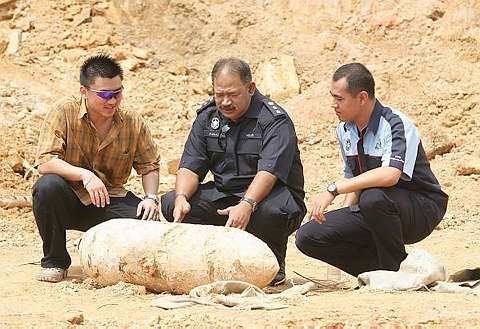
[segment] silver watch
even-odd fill
[[[337,183],[334,182],[330,183],[327,187],[327,191],[335,197],[339,195],[336,184]]]
[[[152,193],[148,193],[144,196],[143,200],[149,199],[154,201],[158,206],[159,203],[159,199],[157,195]]]
[[[257,202],[253,200],[253,199],[246,196],[243,196],[239,202],[244,201],[249,204],[252,208],[252,212],[254,212],[257,208]]]

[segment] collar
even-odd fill
[[[373,111],[372,112],[371,116],[368,123],[367,128],[370,131],[375,135],[377,133],[381,116],[383,105],[376,99]]]
[[[245,114],[244,117],[249,118],[258,118],[258,117],[263,106],[263,102],[262,101],[265,96],[264,96],[257,90],[255,90],[254,94],[251,99],[250,105],[248,110]]]
[[[82,119],[83,117],[87,115],[86,100],[83,96],[81,96],[80,101],[80,108],[78,114],[78,119]]]
[[[367,130],[372,132],[374,136],[377,133],[381,116],[383,108],[384,108],[382,104],[376,99],[375,101],[374,108],[368,122],[367,126]],[[348,130],[352,130],[357,131],[357,128],[354,122],[345,122],[344,127],[343,127],[345,132]]]

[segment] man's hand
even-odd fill
[[[139,217],[143,210],[142,220],[149,220],[158,221],[160,217],[159,218],[158,206],[156,202],[154,200],[146,198],[139,203],[137,207],[137,212],[136,216]]]
[[[90,196],[91,202],[97,207],[104,207],[110,204],[110,200],[108,192],[104,184],[93,172],[88,171],[83,175],[81,176],[83,184]]]
[[[229,207],[225,209],[217,210],[218,214],[223,215],[228,215],[228,219],[224,227],[235,227],[240,229],[245,230],[250,220],[252,212],[252,206],[246,202],[241,202],[234,206]]]
[[[326,208],[332,203],[335,198],[331,193],[327,192],[323,192],[323,193],[317,196],[314,200],[312,207],[311,215],[311,219],[317,220],[316,221],[321,224],[325,221],[324,213]]]
[[[175,198],[175,206],[173,212],[173,216],[175,224],[176,223],[181,223],[185,217],[190,211],[191,207],[189,203],[184,195],[177,195]]]

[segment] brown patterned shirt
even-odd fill
[[[128,191],[122,186],[128,181],[132,167],[141,175],[147,174],[151,171],[159,169],[159,155],[157,147],[145,122],[136,112],[119,109],[114,115],[112,126],[104,140],[100,140],[97,135],[96,130],[87,113],[85,101],[73,98],[50,111],[45,118],[39,139],[35,166],[38,166],[52,159],[59,158],[74,166],[85,168],[95,173],[104,183],[111,197],[124,197]],[[91,203],[89,195],[81,181],[68,181],[72,188],[83,204],[87,205]]]

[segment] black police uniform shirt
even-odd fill
[[[208,171],[212,172],[217,193],[212,199],[216,200],[229,195],[243,195],[258,171],[267,171],[277,177],[277,184],[282,184],[286,186],[293,196],[298,205],[305,209],[304,198],[304,176],[294,126],[286,111],[256,90],[252,98],[249,108],[239,121],[234,122],[225,118],[217,108],[213,99],[209,101],[199,109],[186,143],[180,163],[180,168],[186,168],[196,173],[201,183]]]
[[[441,188],[431,169],[420,139],[418,130],[410,120],[403,113],[384,106],[377,99],[373,111],[366,128],[363,132],[359,132],[355,122],[343,122],[338,125],[336,132],[345,165],[344,170],[345,177],[349,178],[375,168],[388,166],[397,168],[402,171],[402,175],[396,187],[420,192],[430,198],[442,202],[448,198]]]

